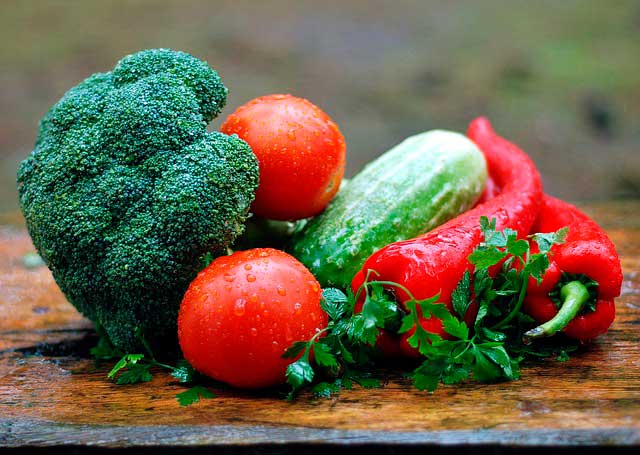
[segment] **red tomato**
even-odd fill
[[[337,126],[322,110],[307,100],[289,95],[277,95],[261,96],[240,107],[228,117],[221,127],[221,131],[226,134],[236,134],[250,145],[259,162],[260,172],[260,182],[252,208],[255,214],[264,218],[280,220],[294,220],[315,216],[324,209],[338,190],[344,173],[346,147],[344,139]]]
[[[217,258],[195,278],[188,288],[181,304],[178,321],[178,337],[185,359],[198,371],[217,380],[242,388],[257,388],[273,386],[284,382],[286,369],[293,360],[280,357],[294,341],[310,339],[317,331],[327,326],[327,316],[320,306],[321,288],[314,276],[295,258],[279,250],[266,248],[249,250]]]

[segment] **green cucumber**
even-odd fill
[[[307,222],[292,238],[291,253],[309,268],[323,286],[348,287],[353,277],[370,255],[387,244],[415,237],[432,229],[472,207],[480,197],[487,179],[486,163],[482,153],[473,142],[461,134],[440,130],[435,130],[411,136],[369,164],[341,190],[323,213]]]

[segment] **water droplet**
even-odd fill
[[[257,328],[251,328],[250,331],[251,336],[255,337],[258,335],[258,331]]]
[[[254,293],[249,297],[249,301],[253,303],[257,303],[258,301],[258,297],[256,293]]]
[[[259,254],[260,257],[267,257],[268,255],[268,253],[264,251],[261,251]]]
[[[244,269],[248,271],[252,269],[252,265],[250,264],[245,264],[244,267]]]
[[[256,279],[255,275],[251,274],[247,274],[246,277],[247,282],[255,282],[256,280]]]
[[[223,275],[223,279],[228,282],[232,282],[235,280],[236,276],[228,273],[226,273]]]
[[[277,293],[282,296],[286,296],[287,293],[285,288],[281,286],[278,286],[277,289]]]
[[[301,303],[297,302],[294,305],[294,310],[296,314],[299,314],[301,311],[302,306]]]
[[[245,306],[246,302],[245,300],[240,298],[241,299],[237,299],[234,305],[234,314],[237,316],[243,316],[245,313]]]
[[[309,281],[311,291],[314,292],[314,293],[319,291],[319,288],[317,284],[313,281]]]

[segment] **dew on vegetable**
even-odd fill
[[[299,314],[301,311],[302,306],[301,303],[297,302],[294,305],[294,310],[296,314]]]
[[[252,269],[252,265],[250,264],[245,264],[244,267],[244,269],[248,271]]]
[[[287,293],[285,288],[281,286],[278,286],[277,289],[277,293],[282,296],[286,296]]]
[[[256,279],[255,275],[251,274],[247,274],[246,277],[246,281],[249,282],[255,282],[256,280]]]
[[[257,328],[251,328],[250,331],[251,336],[255,337],[258,335],[258,331]]]
[[[257,303],[258,301],[258,297],[256,293],[254,293],[249,297],[249,301],[253,303]]]
[[[226,272],[223,276],[223,279],[228,282],[233,282],[235,279],[236,278],[235,275],[227,273]]]
[[[314,293],[319,291],[319,289],[318,285],[314,282],[313,281],[309,281],[311,291],[314,292]]]
[[[237,316],[243,316],[245,313],[245,308],[246,302],[244,299],[240,298],[241,299],[237,299],[234,305],[234,314]]]

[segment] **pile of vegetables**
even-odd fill
[[[191,55],[166,49],[140,51],[121,60],[111,72],[95,74],[67,92],[43,118],[34,151],[21,165],[17,175],[20,202],[32,240],[68,300],[95,324],[102,337],[92,352],[100,360],[120,358],[107,376],[120,384],[150,381],[153,372],[163,368],[192,388],[176,396],[182,405],[212,396],[201,375],[241,388],[264,388],[289,383],[289,398],[308,386],[316,395],[327,396],[358,383],[366,388],[379,385],[372,368],[403,358],[415,363],[411,376],[416,387],[425,390],[469,380],[488,382],[517,379],[523,359],[554,356],[560,359],[608,330],[615,317],[614,298],[620,294],[622,272],[614,246],[601,227],[572,205],[545,194],[535,165],[521,149],[495,133],[486,118],[473,120],[466,135],[440,130],[413,135],[369,164],[349,182],[343,180],[347,144],[334,121],[310,101],[287,95],[263,96],[240,107],[225,120],[219,132],[206,132],[206,126],[225,106],[227,91],[215,70]],[[160,362],[178,343],[185,360]]]

